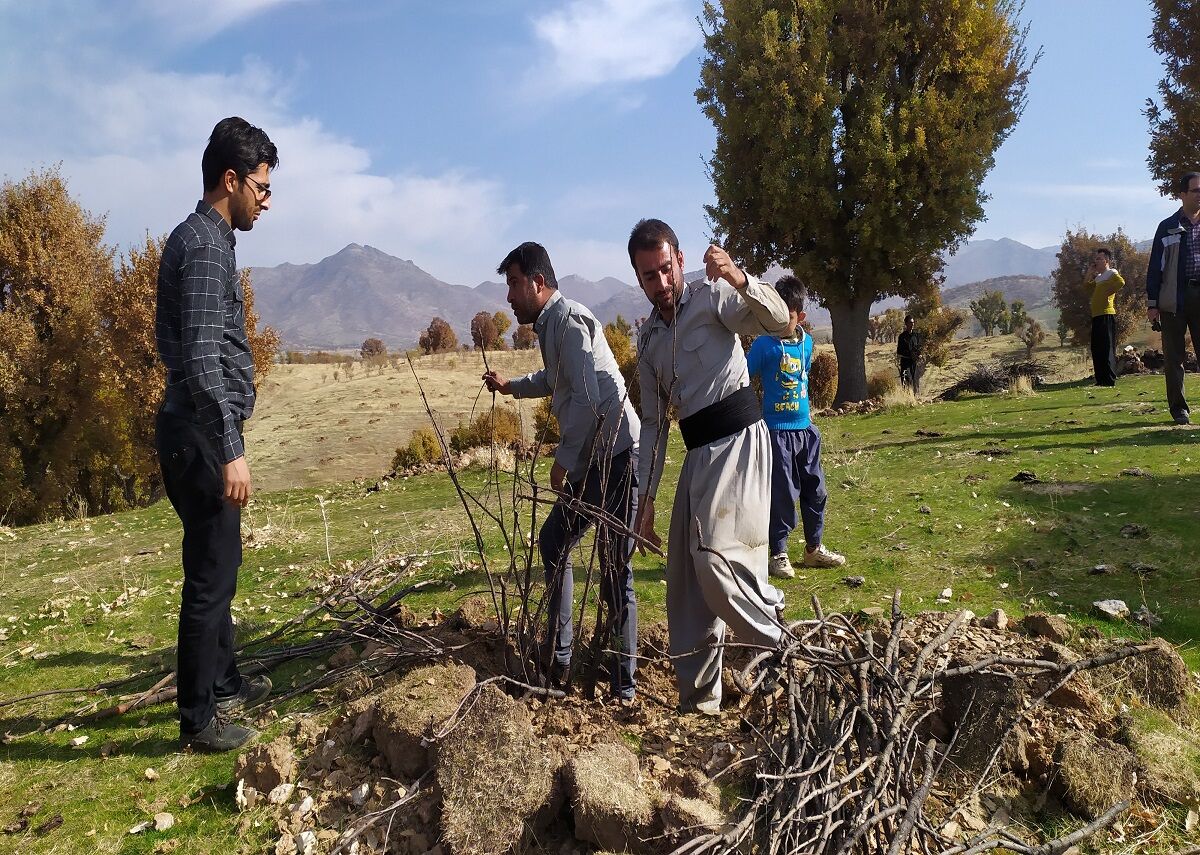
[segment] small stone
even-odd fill
[[[861,587],[865,582],[865,576],[848,576],[843,578],[842,582],[847,586],[853,588]]]
[[[1002,609],[998,608],[978,620],[978,625],[985,628],[1002,631],[1006,630],[1009,622],[1008,617]]]
[[[268,793],[267,798],[268,802],[272,804],[279,805],[285,804],[290,798],[296,786],[290,783],[281,783],[275,787]]]
[[[312,830],[305,830],[296,835],[294,839],[295,849],[297,855],[315,855],[317,844],[317,836]]]
[[[1148,527],[1140,524],[1130,523],[1122,526],[1119,533],[1122,538],[1130,539],[1147,537],[1149,533]]]
[[[154,815],[154,830],[161,832],[170,829],[175,823],[175,818],[170,812],[161,812]]]
[[[1138,561],[1134,561],[1129,564],[1130,570],[1140,576],[1146,576],[1158,572],[1159,568],[1155,565]]]
[[[1092,607],[1093,613],[1107,620],[1117,621],[1122,620],[1130,615],[1130,610],[1124,601],[1117,599],[1107,599],[1093,602]]]
[[[876,621],[881,620],[885,617],[885,612],[883,608],[876,606],[863,607],[859,612],[859,615],[866,620],[871,621]]]
[[[307,796],[293,808],[293,813],[300,817],[303,817],[309,814],[313,809],[314,805],[314,801],[311,796]]]
[[[1021,470],[1012,477],[1011,481],[1022,483],[1037,483],[1038,479],[1034,472],[1027,470]]]
[[[939,596],[940,598],[945,600],[949,600],[953,597],[953,593],[952,588],[948,587],[943,589]]]
[[[1162,619],[1148,609],[1146,605],[1142,604],[1132,617],[1133,622],[1149,628],[1154,628],[1162,623]]]
[[[1144,477],[1148,478],[1153,476],[1147,471],[1138,467],[1133,467],[1124,469],[1120,473],[1120,475],[1126,477]]]
[[[130,835],[137,835],[152,827],[152,822],[148,820],[139,823],[130,828],[127,833]]]
[[[1072,633],[1071,625],[1067,620],[1056,615],[1051,615],[1043,613],[1033,613],[1025,617],[1022,621],[1023,628],[1031,635],[1048,639],[1060,644],[1070,640]]]
[[[157,773],[155,769],[151,768],[147,768],[143,773],[146,780],[151,781],[155,781],[159,779],[159,773]]]
[[[348,793],[348,800],[356,807],[360,807],[365,803],[367,796],[370,791],[370,785],[366,782],[362,782]]]
[[[933,512],[928,504],[923,504],[918,508],[918,512],[922,514],[930,514]]]
[[[75,748],[82,747],[90,738],[86,735],[81,735],[70,740],[70,745]]]
[[[1089,569],[1088,574],[1092,576],[1107,575],[1113,575],[1116,571],[1116,567],[1110,564],[1098,564]]]

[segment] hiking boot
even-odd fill
[[[222,714],[229,716],[239,711],[255,706],[268,697],[272,689],[272,684],[269,678],[263,674],[253,677],[243,678],[241,687],[236,694],[224,699],[217,700],[216,704],[217,708]]]
[[[845,557],[828,549],[821,543],[813,550],[806,549],[802,564],[807,567],[830,568],[843,566],[846,562]]]
[[[1176,425],[1190,425],[1190,414],[1185,412],[1175,416],[1173,420]]]
[[[773,577],[790,579],[795,577],[795,572],[791,565],[789,557],[786,553],[781,553],[771,557],[769,564],[769,575]]]
[[[218,710],[206,727],[196,734],[180,736],[181,747],[204,752],[225,752],[240,748],[258,736],[258,732],[252,729],[235,723]]]

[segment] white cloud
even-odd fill
[[[163,28],[177,37],[205,37],[221,31],[234,24],[247,20],[271,9],[308,0],[169,0],[140,0],[139,5],[143,14],[151,17]]]
[[[698,5],[690,0],[572,0],[568,4],[533,21],[535,36],[548,55],[529,72],[527,84],[533,90],[552,95],[573,94],[608,84],[642,81],[667,74],[698,45],[701,35],[696,19]]]
[[[108,241],[123,247],[140,240],[145,233],[165,234],[192,209],[202,190],[200,158],[213,124],[226,115],[241,115],[266,130],[279,147],[281,165],[273,177],[272,207],[238,245],[239,263],[251,265],[314,262],[353,242],[369,244],[417,263],[439,278],[472,285],[485,275],[509,247],[508,228],[525,209],[508,201],[505,187],[494,179],[451,168],[432,173],[385,174],[372,168],[370,152],[325,128],[319,120],[298,116],[280,94],[282,81],[267,67],[253,62],[232,74],[177,74],[107,61],[88,68],[47,59],[37,73],[27,68],[18,94],[16,80],[0,80],[0,100],[13,107],[0,131],[0,174],[19,179],[33,169],[60,162],[73,194],[88,211],[107,213]]]

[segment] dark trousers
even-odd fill
[[[1102,386],[1115,386],[1117,377],[1117,363],[1115,351],[1116,337],[1115,315],[1104,314],[1092,317],[1091,339],[1090,346],[1096,384]]]
[[[788,536],[797,524],[797,502],[803,523],[806,546],[814,550],[822,541],[827,493],[820,458],[821,436],[814,424],[802,429],[786,430],[770,430],[772,450],[771,501],[768,533],[771,555],[786,554]]]
[[[1190,415],[1189,407],[1184,396],[1185,335],[1190,332],[1193,351],[1200,357],[1200,290],[1189,288],[1188,298],[1178,313],[1161,313],[1162,339],[1164,358],[1164,369],[1168,407],[1173,418]]]
[[[156,445],[166,493],[183,525],[182,562],[184,575],[177,642],[177,684],[181,734],[192,735],[206,727],[214,715],[216,699],[237,694],[242,680],[234,659],[234,636],[230,608],[236,590],[237,572],[241,563],[240,508],[225,501],[221,468],[211,443],[190,420],[160,411],[156,425]]]
[[[632,698],[635,692],[637,613],[633,584],[632,557],[634,544],[631,538],[600,523],[597,529],[597,550],[600,566],[600,595],[607,606],[612,624],[613,649],[618,651],[615,664],[610,670],[612,692],[619,697]],[[547,612],[555,658],[561,667],[570,664],[573,645],[573,572],[571,552],[593,523],[592,516],[569,508],[560,500],[552,508],[539,533],[539,546],[544,568],[548,592]],[[602,508],[611,516],[632,528],[637,508],[637,457],[631,449],[612,457],[610,465],[591,465],[581,484],[572,485],[572,495],[586,504]]]
[[[901,383],[906,386],[910,386],[914,394],[919,394],[919,373],[916,361],[902,357],[899,360],[899,371]]]

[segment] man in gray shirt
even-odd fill
[[[519,324],[533,324],[542,354],[544,369],[509,381],[491,371],[482,376],[489,390],[521,398],[552,397],[552,409],[558,421],[561,438],[551,471],[551,488],[561,494],[539,532],[539,543],[548,589],[551,661],[546,663],[552,683],[569,674],[573,644],[573,575],[570,552],[594,521],[587,508],[598,508],[630,529],[636,512],[638,439],[640,423],[600,323],[585,306],[562,297],[547,251],[538,243],[525,242],[508,254],[496,270],[507,278],[509,303]],[[607,605],[618,657],[610,671],[613,695],[629,701],[635,694],[636,640],[636,604],[632,582],[632,541],[627,534],[601,522],[597,528],[601,596]]]
[[[682,712],[720,714],[722,653],[726,624],[732,627],[740,642],[775,648],[782,634],[776,611],[782,608],[783,596],[768,580],[768,527],[770,503],[771,443],[749,375],[739,335],[787,334],[790,311],[775,289],[740,270],[721,247],[710,246],[704,257],[706,281],[684,285],[684,258],[673,230],[661,220],[643,220],[632,231],[627,248],[641,288],[655,308],[639,332],[639,375],[642,413],[649,430],[641,458],[639,510],[634,532],[652,543],[660,542],[654,530],[654,500],[665,461],[670,405],[676,406],[687,452],[677,485],[669,531],[667,575],[667,617]]]

